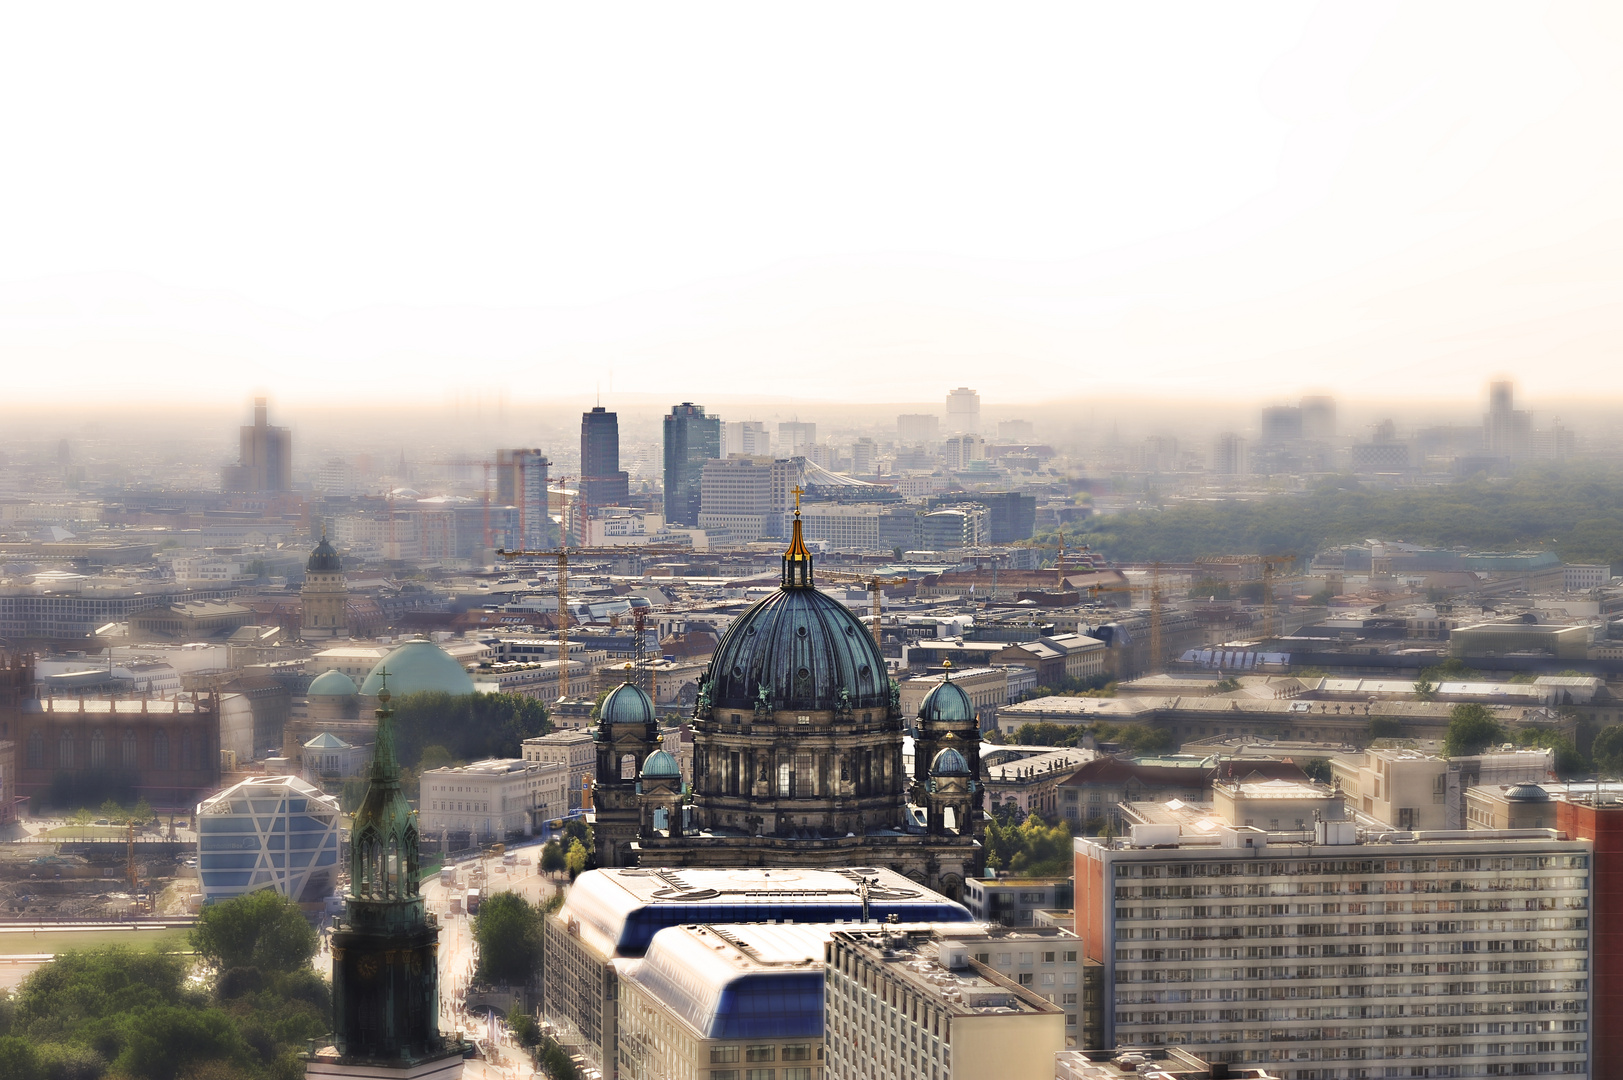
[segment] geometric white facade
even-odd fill
[[[253,777],[207,799],[198,806],[199,866],[205,905],[264,888],[272,888],[295,901],[318,901],[333,890],[338,860],[339,802],[296,776]]]

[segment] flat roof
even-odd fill
[[[869,880],[869,918],[880,921],[893,913],[904,922],[970,922],[968,909],[884,866],[834,869],[796,868],[634,868],[599,869],[582,874],[568,893],[558,918],[600,952],[612,956],[641,956],[658,931],[672,926],[709,923],[858,923],[862,916],[860,881]]]
[[[931,931],[899,932],[876,927],[841,929],[832,936],[855,946],[872,962],[888,967],[893,976],[912,985],[922,996],[955,1016],[1039,1014],[1056,1014],[1064,1011],[1057,1005],[1016,984],[990,968],[967,958],[963,967],[949,967],[941,963],[939,953],[942,937]]]

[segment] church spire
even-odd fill
[[[795,499],[795,504],[791,543],[783,557],[782,588],[813,588],[812,571],[812,556],[804,542],[800,512],[800,497],[804,490],[798,485],[792,489]]]

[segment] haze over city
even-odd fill
[[[108,5],[90,22],[46,4],[12,10],[1,46],[11,168],[0,181],[8,218],[0,258],[0,349],[7,358],[8,404],[240,403],[269,390],[289,405],[445,400],[474,380],[527,402],[616,393],[853,401],[933,399],[941,386],[978,385],[989,403],[1074,401],[1097,396],[1237,400],[1322,389],[1351,398],[1471,398],[1492,373],[1512,375],[1532,398],[1591,397],[1617,351],[1609,336],[1619,270],[1619,11],[1609,4],[1371,4],[1037,7],[993,17],[967,8],[832,6],[810,13],[737,5],[635,10],[495,8],[471,19],[363,8],[271,18],[201,5],[138,12]]]
[[[0,1076],[4,1080],[1623,1080],[1623,398],[1618,383],[1623,224],[1623,5],[1590,3],[667,4],[16,5],[0,10]]]

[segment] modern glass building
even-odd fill
[[[618,970],[624,958],[644,958],[659,932],[672,927],[717,924],[777,924],[860,924],[865,918],[879,924],[893,915],[902,923],[971,924],[967,908],[884,866],[842,869],[753,867],[747,868],[610,868],[583,873],[569,892],[563,908],[549,919],[546,932],[544,1008],[546,1017],[607,1076],[618,1060],[617,1031]],[[728,1004],[728,1015],[745,1016]]]
[[[685,402],[672,408],[670,414],[664,417],[664,509],[667,523],[697,526],[701,506],[703,468],[706,462],[720,457],[720,418],[706,415],[703,407]]]
[[[323,899],[333,888],[338,860],[338,801],[295,776],[253,777],[209,798],[198,806],[199,868],[205,904],[270,887],[298,902]]]

